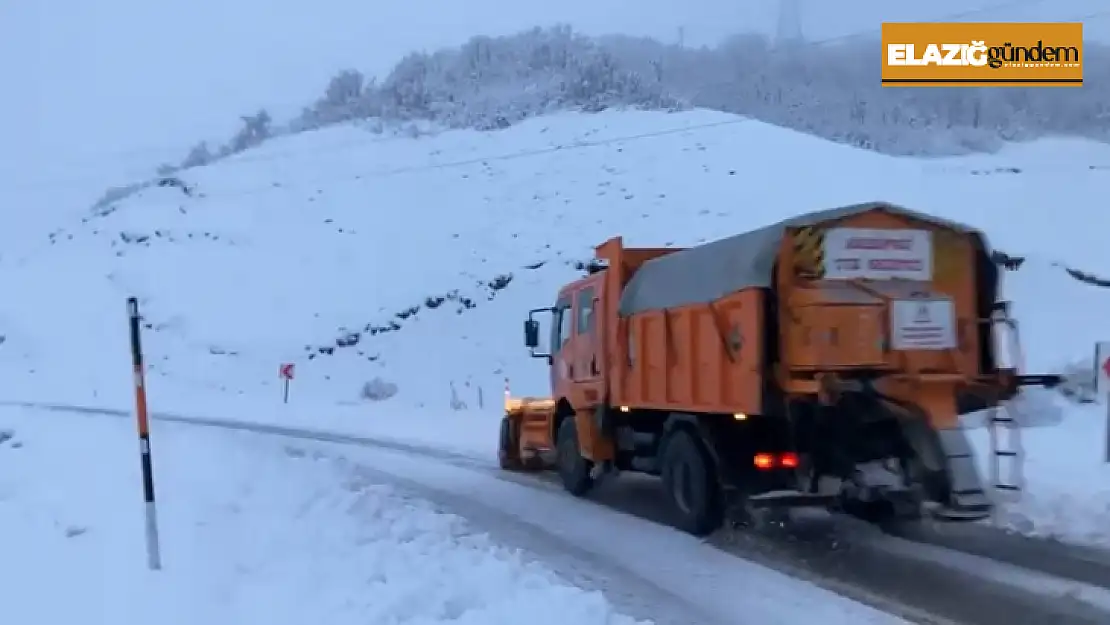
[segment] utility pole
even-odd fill
[[[779,0],[777,25],[775,41],[777,46],[787,46],[799,43],[803,38],[802,29],[801,0]]]

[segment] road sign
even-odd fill
[[[292,380],[294,377],[294,363],[282,363],[279,368],[279,378],[286,380]]]
[[[1110,395],[1110,341],[1096,343],[1095,365],[1096,387],[1097,393],[1101,396],[1105,396]]]
[[[282,381],[283,391],[283,403],[288,403],[290,382],[294,377],[294,363],[282,363],[279,367],[279,377]]]
[[[1110,464],[1110,341],[1096,342],[1095,357],[1095,370],[1096,394],[1104,399],[1106,406],[1106,435],[1104,461]]]

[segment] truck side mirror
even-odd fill
[[[533,319],[529,319],[524,322],[525,346],[531,349],[536,349],[539,345],[539,322]]]

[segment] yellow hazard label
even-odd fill
[[[793,254],[795,271],[801,276],[813,278],[822,278],[825,272],[824,253],[824,246],[825,232],[822,228],[806,227],[796,229],[793,235]]]

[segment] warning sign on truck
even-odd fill
[[[932,280],[932,243],[930,231],[911,229],[882,229],[834,228],[827,231],[824,238],[824,251],[825,279],[869,279],[873,280],[898,279],[928,281]]]
[[[896,350],[940,350],[956,348],[955,313],[953,304],[949,299],[894,300],[891,309],[891,336],[892,348]]]

